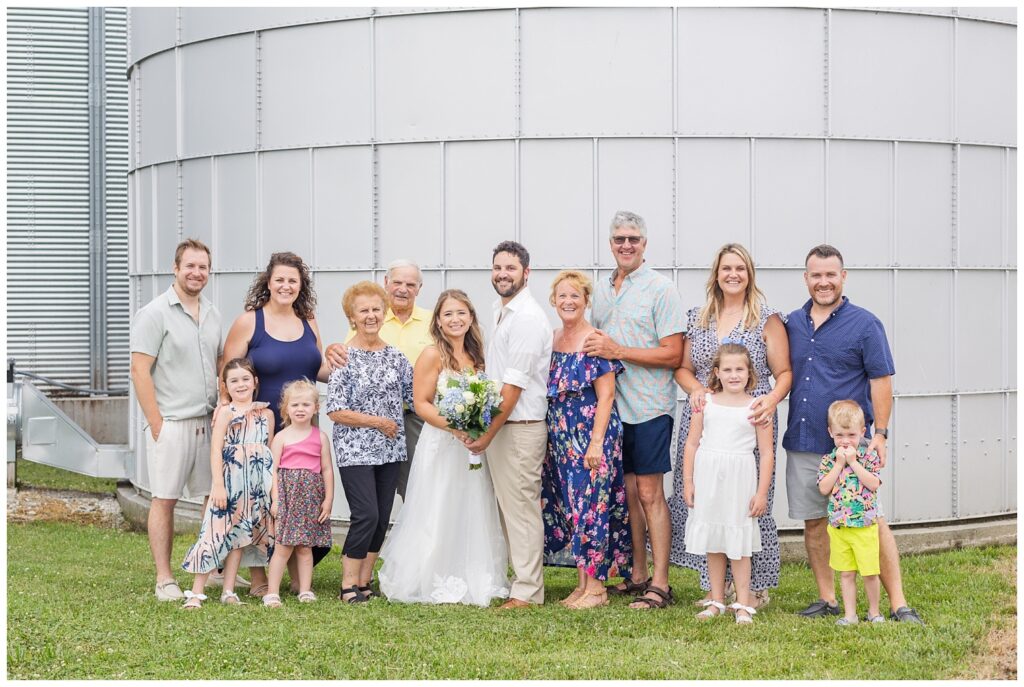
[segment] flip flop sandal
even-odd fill
[[[637,594],[644,594],[654,578],[649,578],[644,582],[640,583],[636,583],[631,580],[625,582],[625,587],[620,587],[617,585],[607,585],[605,588],[609,595],[618,596],[627,596]]]
[[[354,586],[346,588],[342,587],[340,590],[338,598],[345,603],[350,604],[365,603],[370,599],[362,592],[358,586]],[[343,597],[347,594],[353,594],[353,596],[347,599]]]
[[[635,598],[633,603],[645,603],[646,607],[630,607],[636,610],[640,610],[663,609],[668,607],[674,600],[670,586],[667,591],[652,585],[649,585],[643,594],[652,593],[661,598],[655,599],[642,595]]]

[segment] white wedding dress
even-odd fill
[[[488,606],[493,599],[508,597],[507,547],[503,534],[486,458],[481,469],[468,469],[468,450],[450,433],[425,423],[416,447],[407,488],[407,498],[380,553],[384,562],[378,574],[381,591],[390,601],[439,604],[448,603]]]

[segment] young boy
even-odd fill
[[[830,545],[830,567],[841,573],[841,589],[845,615],[836,622],[840,627],[858,623],[856,601],[856,578],[858,571],[862,576],[869,607],[867,621],[872,622],[886,622],[880,612],[879,543],[876,504],[876,492],[881,483],[879,477],[880,461],[875,451],[867,455],[860,445],[866,431],[864,412],[854,400],[840,400],[831,404],[828,410],[828,430],[837,447],[822,458],[818,475],[818,485],[821,493],[829,496],[827,512],[829,521],[827,529]]]

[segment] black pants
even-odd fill
[[[355,559],[365,559],[368,553],[379,553],[385,537],[394,500],[401,463],[395,462],[377,466],[358,466],[340,467],[339,472],[351,514],[349,531],[342,551],[342,555]]]

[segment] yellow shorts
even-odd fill
[[[836,571],[856,571],[863,576],[880,575],[878,525],[876,523],[866,528],[834,528],[830,524],[827,528],[830,544],[830,553],[829,566]]]

